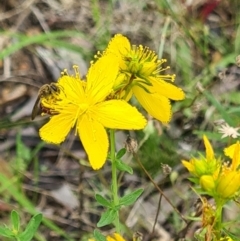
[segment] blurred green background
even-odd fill
[[[184,1],[158,0],[129,1],[87,0],[76,1],[72,0],[43,0],[1,1],[0,12],[0,196],[0,224],[9,224],[9,212],[15,208],[20,214],[23,227],[32,215],[39,212],[43,213],[44,219],[35,240],[86,240],[94,230],[101,211],[96,205],[94,199],[94,192],[102,192],[109,187],[110,168],[106,165],[100,172],[94,172],[89,168],[84,151],[79,140],[72,133],[64,144],[57,146],[42,143],[37,132],[46,119],[39,116],[33,121],[29,118],[40,86],[57,80],[62,70],[67,68],[72,73],[72,64],[78,64],[83,77],[86,73],[90,62],[98,51],[104,50],[112,36],[118,32],[130,38],[132,44],[148,46],[158,54],[159,58],[168,59],[166,66],[171,66],[170,72],[176,74],[176,84],[185,90],[186,97],[184,101],[173,103],[173,119],[168,125],[163,125],[149,118],[149,128],[144,131],[130,134],[136,137],[141,144],[139,155],[143,164],[154,179],[162,188],[184,215],[189,215],[194,210],[193,203],[196,197],[192,193],[186,180],[187,174],[180,161],[204,150],[201,139],[203,134],[207,135],[213,144],[217,154],[222,154],[222,148],[232,140],[222,139],[217,130],[217,123],[223,120],[233,127],[239,127],[240,113],[239,103],[240,69],[236,64],[236,58],[240,53],[240,3],[236,0],[206,0]],[[146,191],[139,202],[131,209],[124,210],[121,220],[126,223],[126,231],[131,238],[132,231],[141,231],[147,240],[154,240],[150,235],[158,205],[159,195],[136,162],[127,156],[126,160],[134,167],[134,175],[119,176],[122,192],[130,192],[132,187],[144,187]],[[184,225],[176,213],[165,202],[160,204],[164,211],[160,212],[155,230],[157,238],[164,234],[166,241],[177,236]],[[165,177],[160,164],[168,164],[173,170],[172,175]],[[120,149],[128,133],[119,132],[117,136],[117,144]]]

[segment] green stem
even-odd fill
[[[215,224],[215,233],[217,238],[220,239],[221,235],[222,223],[222,212],[225,201],[224,201],[220,199],[221,200],[216,200],[216,214],[215,219],[216,217]]]
[[[114,207],[117,207],[119,204],[118,190],[117,173],[117,169],[115,157],[115,130],[110,130],[110,154],[112,165],[112,193],[114,205]],[[117,233],[120,233],[120,224],[119,217],[119,213],[117,210],[117,216],[114,223],[116,230]]]

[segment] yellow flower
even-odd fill
[[[207,137],[204,134],[203,138],[206,151],[206,158],[204,157],[202,157],[199,159],[194,158],[189,161],[182,160],[182,164],[186,167],[191,174],[197,177],[201,177],[203,175],[214,175],[214,176],[218,175],[218,172],[220,168],[220,161],[214,158],[214,152],[210,143]]]
[[[164,75],[161,73],[167,69],[162,68],[162,64],[167,60],[159,60],[155,52],[146,47],[131,45],[128,39],[120,34],[116,34],[111,40],[104,54],[113,53],[118,57],[120,65],[120,73],[117,78],[113,87],[114,91],[112,94],[112,98],[122,98],[128,100],[134,95],[146,111],[155,118],[165,123],[169,122],[171,118],[171,107],[170,100],[181,100],[185,98],[184,92],[179,88],[170,83],[174,81],[176,75]]]
[[[200,160],[193,158],[195,159],[188,160],[190,161],[182,160],[182,164],[186,167],[191,174],[197,177],[199,177],[203,175],[208,171],[207,163],[204,158]]]
[[[216,190],[219,196],[226,199],[231,198],[233,197],[240,188],[240,172],[239,168],[240,164],[240,144],[238,141],[237,143],[231,146],[227,149],[227,151],[231,150],[230,156],[231,154],[232,158],[232,162],[230,166],[226,165],[223,165],[221,171],[218,181],[218,184]],[[234,150],[232,149],[234,146]]]
[[[107,236],[106,240],[107,238],[107,241],[126,241],[120,234],[116,233],[115,233],[111,236]]]
[[[86,82],[80,79],[79,73],[75,68],[76,76],[68,76],[66,73],[60,77],[57,84],[60,90],[59,96],[52,98],[46,98],[42,97],[41,102],[42,111],[46,113],[46,110],[51,110],[50,113],[56,113],[50,119],[50,121],[40,129],[40,136],[44,141],[56,144],[63,142],[71,129],[75,126],[75,134],[78,133],[93,169],[98,169],[102,167],[106,161],[109,144],[107,133],[105,128],[120,129],[142,129],[146,124],[145,118],[133,107],[123,100],[106,100],[112,89],[116,77],[119,70],[117,58],[110,54],[104,56],[91,66],[88,72]]]

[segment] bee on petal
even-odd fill
[[[43,113],[51,114],[58,114],[56,113],[52,113],[50,109],[44,108],[42,107],[41,102],[40,104],[42,98],[46,98],[49,99],[54,98],[52,99],[57,98],[61,91],[61,88],[55,83],[49,83],[51,84],[46,84],[44,85],[39,89],[38,96],[33,107],[32,114],[31,113],[31,118],[33,121],[38,114],[40,109]]]

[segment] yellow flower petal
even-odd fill
[[[102,101],[106,98],[106,96],[110,94],[111,91],[119,70],[119,66],[117,57],[112,54],[108,54],[98,59],[97,63],[92,64],[88,72],[87,77],[86,90],[86,94],[93,104]]]
[[[98,121],[94,120],[91,116],[86,113],[79,120],[77,124],[77,127],[79,135],[85,150],[88,156],[90,164],[94,170],[100,169],[104,164],[106,161],[108,149],[109,145],[108,138],[105,128]]]
[[[238,170],[240,163],[240,146],[239,142],[237,142],[235,147],[234,154],[232,159],[231,170]]]
[[[63,96],[63,99],[67,97],[67,102],[72,101],[70,102],[75,102],[75,103],[84,101],[85,94],[84,91],[83,85],[83,81],[80,80],[73,76],[69,76],[63,75],[65,76],[60,77],[58,81],[60,88],[62,88],[65,96]]]
[[[137,86],[134,86],[133,88],[133,92],[140,103],[147,112],[153,117],[165,123],[169,122],[171,118],[171,107],[169,99],[164,96],[151,94],[148,93],[143,89]]]
[[[50,121],[43,126],[39,131],[39,134],[42,140],[43,140],[50,143],[59,144],[64,141],[70,130],[72,128],[75,116],[73,115],[59,114],[52,117],[51,117]]]
[[[204,143],[206,150],[206,159],[210,161],[213,159],[214,159],[214,152],[210,143],[207,137],[204,135],[203,137]]]
[[[120,34],[116,34],[110,41],[106,50],[106,53],[113,53],[117,55],[118,56],[123,57],[121,56],[126,56],[131,49],[131,45],[128,39],[122,35]]]
[[[114,233],[114,237],[116,241],[125,241],[125,240],[120,234],[116,233]]]
[[[107,237],[107,241],[126,241],[120,234],[116,233],[115,232],[112,236],[114,237],[108,236]]]
[[[110,236],[108,236],[106,237],[107,241],[117,241],[115,239]]]
[[[188,161],[182,160],[182,162],[183,166],[187,168],[190,173],[193,173],[195,171],[195,167],[194,166],[191,162],[192,161]]]
[[[222,197],[223,198],[229,198],[233,197],[240,187],[240,173],[236,171],[230,171],[232,172],[225,174],[227,175],[222,175],[219,179],[219,180],[216,191],[217,191],[218,195]]]
[[[143,129],[146,125],[146,120],[142,114],[134,107],[129,104],[123,100],[109,100],[111,101],[106,101],[98,104],[91,109],[92,113],[92,116],[94,116],[94,119],[99,121],[103,125],[108,128],[117,129],[132,129],[136,130],[139,129]]]
[[[233,158],[234,153],[236,146],[236,144],[234,144],[224,149],[224,151],[225,155],[231,157],[229,158]]]
[[[162,95],[170,99],[175,100],[183,100],[185,97],[185,95],[182,89],[177,87],[174,85],[165,81],[160,79],[160,78],[149,77],[150,82],[151,80],[152,85],[153,86],[149,89],[151,93],[153,91],[160,95]]]
[[[202,175],[200,178],[200,184],[203,190],[207,191],[211,193],[213,193],[215,189],[215,181],[213,177],[214,176],[208,175]]]

